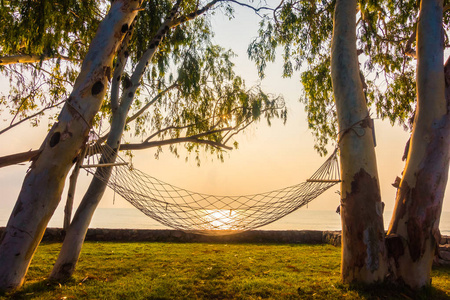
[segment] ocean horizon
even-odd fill
[[[341,230],[341,224],[340,215],[333,210],[316,210],[308,209],[304,207],[270,224],[257,228],[260,230],[315,230],[328,231]],[[135,208],[97,208],[89,227],[94,228],[127,229],[170,229],[170,228],[147,216]],[[441,215],[440,226],[440,230],[442,235],[450,236],[450,212],[443,211]],[[47,227],[62,227],[63,221],[63,208],[58,208],[55,212]],[[6,226],[11,211],[0,207],[0,227]],[[385,229],[387,229],[391,218],[392,212],[386,211],[384,214],[384,221]]]

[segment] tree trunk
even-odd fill
[[[94,213],[103,195],[112,171],[112,167],[101,167],[96,170],[96,173],[89,187],[78,208],[67,233],[58,257],[49,278],[51,280],[62,281],[71,277],[77,264],[85,236]],[[103,155],[101,160],[106,163],[115,161],[129,110],[133,101],[136,90],[140,86],[140,82],[145,71],[148,63],[152,58],[157,49],[159,44],[169,29],[166,25],[172,21],[178,9],[180,1],[177,1],[173,8],[171,13],[159,29],[150,43],[150,47],[143,55],[135,69],[129,83],[126,83],[120,98],[120,105],[115,93],[118,93],[118,80],[113,85],[111,90],[116,91],[112,96],[113,116],[111,122],[111,129],[106,144],[110,147],[115,150],[115,155],[110,157]],[[113,78],[120,78],[126,60],[123,55],[126,49],[127,43],[124,43],[124,47],[118,55],[118,61]]]
[[[68,230],[70,223],[72,214],[74,198],[76,189],[76,185],[79,173],[80,168],[85,157],[87,150],[86,145],[81,152],[81,154],[77,157],[77,161],[75,165],[71,175],[69,178],[69,188],[68,188],[66,204],[64,210],[63,230],[66,231]]]
[[[413,288],[419,288],[431,283],[431,268],[440,237],[439,228],[439,223],[443,199],[448,176],[450,131],[445,88],[443,60],[443,29],[442,25],[443,9],[441,0],[421,1],[421,8],[417,31],[417,93],[418,101],[407,161],[401,182],[397,193],[395,209],[386,240],[390,256],[394,265],[395,278]]]
[[[49,277],[50,280],[63,281],[71,277],[75,269],[88,228],[94,213],[106,189],[111,173],[113,167],[109,166],[107,167],[98,167],[92,180],[82,200],[66,233],[64,241],[56,262]],[[113,156],[103,154],[99,163],[111,163],[115,161],[118,151],[117,146],[120,142],[123,130],[123,126],[119,131],[116,127],[122,123],[118,120],[123,114],[113,114],[112,124],[116,124],[116,126],[112,125],[111,132],[108,138],[107,144],[112,147],[116,147]],[[124,117],[121,118],[124,125],[126,117],[126,112]]]
[[[388,272],[384,242],[384,234],[381,198],[378,179],[373,137],[371,127],[373,126],[370,119],[360,77],[356,44],[356,0],[337,0],[335,8],[334,25],[331,54],[331,72],[334,95],[336,103],[340,138],[339,142],[340,150],[342,182],[341,187],[342,252],[341,273],[342,280],[347,283],[356,282],[369,283],[384,280]]]
[[[86,139],[93,119],[99,108],[105,95],[107,85],[111,74],[112,62],[117,49],[130,24],[136,15],[140,1],[117,0],[113,2],[109,13],[101,24],[86,56],[72,92],[61,112],[57,122],[53,126],[42,145],[40,155],[34,159],[26,176],[17,201],[0,241],[0,290],[12,290],[21,286],[34,253],[43,235],[48,222],[60,201],[65,179],[75,159],[79,154]]]

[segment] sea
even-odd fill
[[[304,207],[272,223],[259,228],[262,230],[319,230],[323,231],[328,230],[341,230],[341,222],[340,217],[335,211],[327,210],[313,210]],[[169,229],[169,227],[163,225],[147,216],[135,208],[97,208],[89,228],[134,229]],[[442,235],[450,236],[450,211],[445,211],[441,213],[440,230]],[[57,209],[47,227],[62,227],[63,221],[63,213],[62,209]],[[0,227],[5,226],[8,220],[11,211],[0,207]],[[385,228],[387,230],[392,212],[385,211],[384,216]]]

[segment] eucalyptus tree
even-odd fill
[[[0,65],[6,65],[20,63],[34,63],[56,58],[72,61],[81,59],[87,53],[87,48],[95,33],[92,27],[96,28],[104,15],[107,1],[82,1],[76,0],[62,1],[58,0],[50,1],[25,1],[11,0],[0,3],[0,14],[2,19],[0,37]]]
[[[114,56],[136,15],[140,6],[140,1],[123,1],[119,0],[112,3],[111,8],[105,20],[101,23],[85,57],[80,72],[74,85],[72,93],[66,101],[57,121],[52,127],[42,145],[40,153],[33,161],[25,178],[17,201],[1,239],[0,250],[0,289],[5,290],[17,288],[22,284],[32,257],[43,235],[48,222],[59,202],[65,178],[87,137],[92,121],[100,106],[106,93],[106,87],[111,73]]]
[[[443,1],[421,1],[420,5],[415,1],[282,1],[271,18],[262,21],[259,37],[253,41],[248,50],[250,56],[256,61],[262,76],[267,63],[274,60],[276,48],[280,46],[283,50],[285,76],[291,76],[294,69],[300,69],[304,92],[302,100],[306,106],[309,125],[316,138],[316,148],[322,153],[326,153],[326,146],[331,140],[340,147],[342,176],[341,195],[341,216],[343,229],[341,278],[346,282],[370,282],[388,280],[405,283],[414,288],[430,284],[431,266],[439,238],[439,221],[448,173],[449,148],[447,83],[448,79],[448,62],[444,65],[443,55],[444,43],[449,43],[442,33],[448,32],[448,17],[443,16]],[[406,163],[402,178],[396,178],[397,193],[394,214],[385,238],[382,215],[383,207],[380,195],[370,113],[374,109],[377,115],[412,130],[411,138],[405,148]]]
[[[122,70],[126,56],[120,51],[113,79],[111,90],[118,92],[118,87],[114,85],[122,82],[121,101],[113,100],[118,98],[111,94],[112,121],[106,144],[114,149],[118,149],[134,94],[142,79],[143,71],[155,55],[160,55],[159,63],[150,67],[148,80],[151,90],[157,91],[155,96],[137,105],[138,111],[127,120],[136,122],[135,129],[137,133],[146,135],[150,123],[150,134],[141,143],[122,145],[122,149],[140,149],[157,145],[159,152],[163,143],[171,144],[170,150],[177,154],[176,143],[184,141],[188,151],[196,151],[198,160],[198,148],[203,145],[221,158],[223,149],[230,148],[227,144],[231,137],[264,115],[267,120],[278,116],[286,118],[281,99],[271,98],[259,89],[247,90],[242,79],[233,73],[229,50],[225,52],[220,47],[209,44],[209,34],[198,34],[198,32],[209,32],[208,27],[204,20],[193,20],[192,25],[184,24],[193,16],[198,16],[208,7],[197,9],[187,14],[175,5],[168,12],[164,21],[151,32],[148,48],[137,61],[132,74],[123,81],[116,80],[123,77]],[[71,276],[75,268],[90,221],[106,187],[105,177],[110,177],[111,167],[103,167],[98,170],[81,202],[68,230],[59,256],[50,277],[54,280],[64,280]],[[170,74],[166,77],[158,73],[164,72],[168,54],[172,55],[174,63],[180,62],[176,78]],[[140,23],[148,24],[145,14],[147,8],[139,18],[136,28],[136,35]],[[101,160],[105,163],[113,162],[115,158],[104,155]],[[178,26],[171,37],[167,28],[171,28]],[[141,115],[150,108],[154,109],[146,116]],[[156,137],[160,137],[156,142],[151,141]],[[161,105],[151,105],[158,101]],[[159,47],[160,53],[155,52]]]
[[[61,108],[63,104],[62,98],[68,98],[82,61],[86,54],[90,42],[95,34],[95,30],[105,14],[108,1],[81,1],[77,0],[61,1],[57,0],[47,1],[13,1],[3,1],[0,5],[0,69],[1,76],[9,79],[10,85],[8,94],[0,96],[0,110],[13,116],[10,125],[0,131],[2,133],[28,120],[32,121],[34,125],[38,125],[40,118],[44,111],[57,107]]]
[[[99,143],[105,142],[117,152],[121,147],[130,150],[171,144],[170,150],[178,155],[176,143],[185,143],[187,150],[197,153],[202,146],[222,160],[222,149],[231,149],[232,137],[262,117],[270,121],[273,117],[287,118],[282,98],[265,94],[259,87],[247,88],[243,80],[233,72],[231,60],[233,53],[209,42],[212,34],[208,21],[203,15],[223,0],[203,3],[183,1],[147,1],[138,9],[136,1],[112,2],[110,9],[95,36],[85,57],[81,54],[75,59],[69,60],[68,67],[76,69],[76,63],[84,59],[79,76],[57,122],[38,151],[33,153],[32,164],[17,202],[9,221],[0,248],[1,257],[5,264],[0,264],[0,289],[14,289],[21,285],[32,256],[41,238],[47,223],[59,201],[65,177],[74,162],[83,158],[83,144],[92,125],[98,125],[106,120],[111,123],[110,131],[99,139]],[[90,219],[107,185],[95,176],[68,230],[62,250],[51,277],[61,279],[72,275]],[[44,56],[31,68],[43,72],[52,79],[59,78],[59,68],[63,63],[57,57],[54,72],[39,68],[46,63],[51,67],[54,60],[45,61],[66,52],[61,50],[60,54]],[[123,129],[132,130],[144,140],[137,144],[120,145]],[[84,85],[79,84],[83,77],[91,83],[90,94],[95,95],[98,102],[74,101],[77,95],[85,96],[88,91]],[[101,43],[110,44],[113,36],[105,34],[106,26],[114,29],[114,48],[108,47],[99,49]],[[62,154],[53,152],[62,148],[66,150],[63,162],[60,157],[52,162],[46,159],[48,155],[55,157]],[[106,98],[107,81],[92,81],[99,72],[111,83]],[[82,77],[91,65],[99,66],[92,75]],[[103,168],[97,171],[107,178],[111,169]],[[114,57],[114,65],[96,64],[96,58],[111,63]],[[102,162],[113,162],[116,158],[103,155]],[[128,12],[126,21],[117,17],[124,11]],[[26,110],[26,106],[19,104],[16,111]],[[64,49],[55,41],[55,49]],[[63,78],[70,84],[71,75]],[[39,187],[32,184],[29,180],[39,182]],[[53,182],[55,188],[44,183]],[[23,118],[27,120],[28,114],[24,113]],[[38,113],[50,106],[44,106]],[[105,9],[100,5],[96,9]],[[120,41],[120,50],[116,53]]]

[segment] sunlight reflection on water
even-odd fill
[[[300,209],[275,222],[259,228],[262,230],[341,230],[340,216],[334,211]],[[168,229],[169,227],[161,224],[145,215],[138,210],[133,208],[98,208],[95,213],[90,228],[115,228],[138,229]],[[211,227],[204,229],[231,229],[228,223],[240,215],[237,211],[224,210],[222,211],[213,211],[205,210],[203,214],[205,215],[205,220],[211,222]],[[443,235],[450,235],[450,212],[442,212],[440,224],[440,230]],[[49,227],[62,227],[63,213],[62,209],[58,209],[49,223]],[[0,207],[0,226],[5,226],[9,217],[10,211]],[[387,228],[390,220],[391,212],[385,212],[384,216],[385,228]]]

